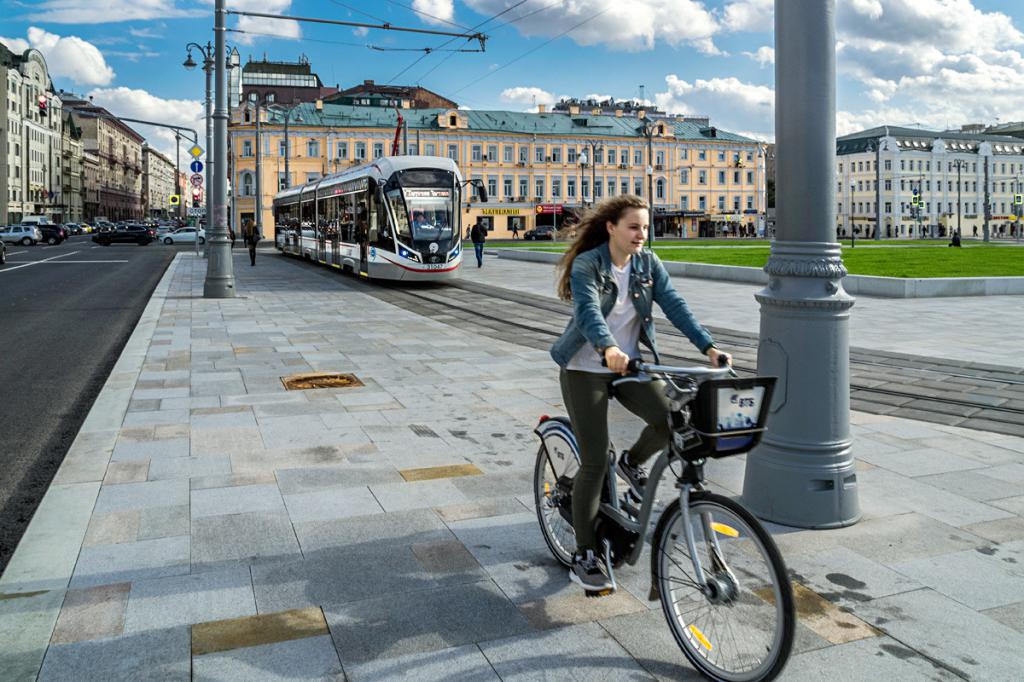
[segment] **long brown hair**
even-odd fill
[[[571,283],[571,274],[573,262],[579,254],[599,246],[609,240],[607,222],[618,223],[625,211],[631,209],[649,209],[648,203],[641,197],[634,195],[619,195],[604,200],[585,213],[575,228],[577,235],[575,240],[568,248],[555,269],[560,271],[557,292],[560,298],[567,301],[572,300]]]

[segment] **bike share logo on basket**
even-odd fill
[[[719,389],[717,397],[717,432],[723,434],[733,431],[742,431],[757,428],[761,404],[765,390],[763,386],[756,386],[749,389],[739,390],[724,387]],[[739,435],[730,437],[722,437],[718,439],[718,449],[729,449],[740,446],[753,439],[753,435]]]

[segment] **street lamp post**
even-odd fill
[[[882,210],[881,205],[881,192],[880,188],[881,178],[881,158],[882,138],[875,141],[876,158],[875,159],[875,212],[876,220],[874,237],[875,241],[880,241],[881,237]]]
[[[255,229],[258,234],[262,235],[262,226],[263,208],[262,201],[263,197],[262,190],[262,151],[261,128],[261,108],[265,101],[261,99],[254,93],[250,93],[250,102],[255,105],[255,114],[256,118],[255,135],[256,157],[255,163],[256,167],[256,180],[255,184],[256,198],[256,214]]]
[[[961,224],[962,212],[963,214],[961,198],[961,170],[967,163],[967,161],[963,159],[956,159],[953,163],[957,172],[957,231],[962,237]]]
[[[215,171],[212,183],[212,198],[209,243],[210,256],[204,288],[204,298],[233,298],[235,294],[233,267],[227,230],[227,108],[226,65],[227,55],[225,47],[226,13],[225,0],[215,0],[215,76],[214,147],[213,159]]]
[[[203,57],[203,70],[205,74],[205,124],[207,159],[207,179],[205,191],[205,205],[207,213],[206,227],[211,227],[212,182],[210,181],[216,169],[213,157],[213,117],[212,80],[214,68],[214,58],[213,47],[208,40],[205,47],[192,41],[186,45],[187,57],[183,65],[186,69],[191,70],[197,65],[192,56],[191,50],[195,48]],[[198,249],[198,237],[196,241]]]
[[[285,167],[284,171],[287,188],[292,186],[290,174],[290,150],[289,127],[290,121],[294,112],[296,122],[302,122],[303,118],[296,107],[286,107],[279,105],[266,107],[268,111],[272,110],[280,112],[284,111],[284,130],[285,152]]]
[[[654,240],[654,228],[653,221],[654,205],[653,182],[653,149],[652,145],[654,129],[654,125],[649,119],[645,118],[640,129],[641,134],[647,139],[647,163],[646,170],[648,185],[648,202],[650,209],[651,219],[650,217],[651,224],[648,231],[648,248],[650,249]]]
[[[182,203],[182,194],[180,164],[180,133],[175,131],[176,147],[175,181],[176,193],[178,199],[178,206],[177,215],[179,222],[182,217],[181,209]]]
[[[849,314],[855,300],[843,290],[842,279],[847,273],[835,235],[836,187],[834,183],[836,96],[835,0],[796,2],[775,0],[777,187],[777,232],[765,270],[769,278],[769,285],[755,295],[761,307],[757,374],[779,377],[771,402],[771,428],[747,459],[742,498],[755,514],[770,521],[806,528],[831,528],[849,525],[860,519],[857,481],[849,424]]]
[[[583,188],[585,169],[588,162],[588,156],[585,147],[581,152],[579,158],[580,172],[579,195],[579,201],[581,209],[585,209],[586,206]]]

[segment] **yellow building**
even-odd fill
[[[449,109],[403,109],[399,148],[406,153],[454,158],[466,178],[482,180],[488,190],[488,203],[472,199],[462,206],[464,226],[480,221],[488,225],[492,237],[506,238],[535,226],[571,222],[581,209],[605,197],[627,193],[652,198],[655,234],[678,237],[751,235],[763,230],[765,206],[764,144],[685,118],[645,118],[644,113],[603,115],[597,110],[584,113],[574,106],[568,111],[530,113]],[[398,125],[396,109],[316,102],[299,104],[290,109],[260,109],[262,185],[264,234],[272,234],[272,199],[277,192],[391,153]],[[256,215],[256,109],[245,105],[234,113],[231,128],[232,184],[235,194],[233,224]]]

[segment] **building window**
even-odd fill
[[[457,115],[452,114],[449,118],[449,126],[452,127],[458,127],[458,119]]]
[[[726,156],[724,151],[719,151],[717,157],[718,161],[723,162],[725,161],[725,156]]]
[[[283,157],[287,155],[287,150],[286,141],[283,139],[279,140],[278,149],[279,156]]]
[[[476,144],[471,146],[471,161],[476,162],[482,161],[482,145]]]
[[[892,162],[888,159],[884,161],[884,169],[887,171],[891,170]]]
[[[741,200],[739,196],[735,196],[734,198],[733,196],[733,208],[734,212],[739,212],[740,208],[740,204]]]
[[[603,195],[603,178],[595,178],[594,189],[595,199],[600,199]]]
[[[603,147],[597,147],[594,151],[593,157],[594,155],[593,163],[596,164],[600,163],[604,163],[604,151]]]
[[[591,200],[590,191],[590,181],[586,178],[581,179],[581,193],[584,200]]]
[[[552,146],[551,153],[551,162],[559,164],[561,163],[562,155],[562,148],[560,145]]]
[[[540,163],[545,163],[545,150],[544,146],[539,145],[535,147],[535,162]]]
[[[338,142],[336,145],[336,155],[338,159],[344,160],[348,159],[348,142]]]
[[[315,172],[306,174],[306,182],[309,183],[317,181],[320,177],[320,174]]]
[[[748,171],[746,175],[746,183],[749,184],[754,184],[753,171]]]
[[[545,190],[545,182],[543,178],[539,178],[535,180],[535,190],[534,197],[542,199],[545,195],[544,188]]]
[[[282,171],[278,175],[278,191],[282,191],[288,188],[289,184],[288,179]]]
[[[885,205],[885,213],[887,214],[891,214],[892,210],[892,203],[890,202],[885,202],[884,207]]]
[[[519,191],[518,196],[525,199],[528,195],[528,179],[524,176],[520,176],[518,181]]]
[[[423,154],[427,156],[436,156],[436,147],[435,143],[425,143],[424,145]]]
[[[720,211],[724,211],[725,209],[725,197],[719,194],[717,203],[719,212]]]
[[[664,166],[664,157],[665,159],[664,151],[658,151],[655,156],[656,160],[655,163],[659,166]]]
[[[629,183],[628,179],[623,178],[620,183],[620,194],[625,195],[629,193]]]
[[[447,154],[449,158],[457,162],[458,162],[458,144],[449,144],[447,148]]]
[[[357,142],[355,146],[355,156],[356,160],[362,161],[366,159],[366,142]]]
[[[683,161],[688,159],[688,149],[685,148],[681,150],[681,154],[680,157]]]
[[[688,196],[684,195],[681,199],[681,208],[684,210],[688,210],[689,207]]]
[[[373,145],[373,159],[381,159],[384,155],[384,144],[381,142],[374,142]]]
[[[551,193],[552,199],[557,199],[561,197],[561,178],[555,177],[551,179]]]
[[[718,184],[723,186],[726,182],[726,178],[725,171],[718,171]]]
[[[634,178],[634,191],[633,193],[637,196],[644,196],[643,189],[643,180],[640,178]]]
[[[737,184],[737,185],[741,183],[741,178],[740,180],[741,175],[740,171],[734,171],[733,174],[733,184]]]
[[[703,185],[707,183],[707,176],[705,170],[699,170],[698,175],[698,184]]]
[[[512,163],[514,159],[514,145],[504,145],[503,148],[503,161],[507,163]]]
[[[252,140],[243,140],[242,153],[242,157],[253,157],[253,144]]]
[[[498,193],[497,190],[498,184],[498,180],[497,176],[488,176],[487,183],[488,189],[488,193],[489,197],[496,197]]]
[[[247,172],[242,174],[242,196],[250,196],[254,195],[254,178],[252,173]]]
[[[495,162],[498,160],[497,155],[497,145],[488,145],[487,152],[487,160],[490,161]]]
[[[689,169],[683,169],[680,174],[680,180],[681,184],[689,184]]]
[[[660,200],[665,200],[665,184],[664,179],[659,178],[655,183],[656,191],[656,198]]]
[[[513,180],[512,176],[505,176],[503,179],[503,191],[505,197],[513,197]]]
[[[316,140],[309,140],[307,143],[307,157],[319,157],[319,142]]]
[[[609,179],[607,183],[608,189],[608,196],[615,196],[615,190],[616,184],[614,179]]]
[[[633,166],[639,166],[643,164],[642,153],[643,153],[641,149],[635,149],[633,156]]]
[[[567,160],[566,158],[568,164],[576,164],[577,160],[577,148],[570,146],[567,150]]]
[[[746,199],[746,209],[749,210],[753,210],[754,208],[753,202],[754,202],[753,196],[748,195]]]
[[[572,199],[576,198],[576,181],[573,177],[566,180],[566,199]]]
[[[702,211],[706,210],[706,196],[701,194],[698,198],[698,208]]]
[[[519,148],[519,163],[525,165],[528,161],[528,146],[522,144]]]

